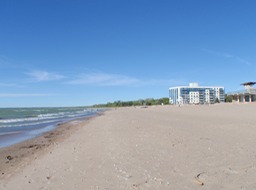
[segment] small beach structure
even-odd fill
[[[248,82],[240,84],[246,89],[237,91],[227,93],[227,95],[232,96],[233,101],[236,102],[240,103],[251,102],[256,102],[256,88],[252,88],[254,87],[252,86],[256,84],[256,82]]]

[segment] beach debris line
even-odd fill
[[[195,181],[198,185],[203,186],[204,184],[204,182],[198,178],[205,172],[202,172],[198,174],[195,176]]]

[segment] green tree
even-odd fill
[[[120,100],[112,102],[109,102],[105,104],[98,104],[92,106],[94,107],[116,107],[133,106],[140,106],[147,105],[149,106],[154,105],[169,104],[169,98],[162,98],[158,99],[148,98],[146,99],[142,99],[131,101],[120,101]]]
[[[219,99],[217,97],[215,100],[215,103],[220,103]]]
[[[225,102],[229,102],[229,103],[233,101],[233,97],[230,95],[226,95],[225,98]]]

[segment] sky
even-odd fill
[[[242,89],[241,82],[256,81],[255,75],[256,67],[256,1],[250,0],[109,0],[0,0],[0,107],[86,106],[95,104],[111,102],[119,100],[123,101],[143,99],[168,97],[170,87],[177,86],[185,86],[192,82],[197,82],[203,86],[224,86],[226,92]]]

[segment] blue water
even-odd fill
[[[58,108],[0,108],[0,148],[8,146],[30,139],[38,136],[44,133],[54,129],[58,124],[70,121],[76,119],[84,118],[96,115],[98,113],[103,110],[96,109],[92,109],[83,107],[62,107]]]

